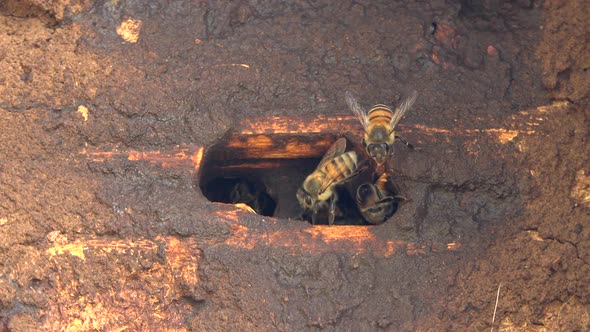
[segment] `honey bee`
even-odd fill
[[[321,208],[329,207],[328,224],[332,225],[335,218],[335,210],[337,198],[335,187],[345,182],[358,174],[358,165],[357,154],[353,151],[345,152],[346,146],[346,138],[339,138],[328,150],[316,168],[304,181],[302,187],[299,188],[296,195],[299,202],[306,212],[312,212],[312,223],[316,224],[318,212]]]
[[[272,198],[265,192],[252,183],[242,179],[239,179],[233,186],[229,194],[229,199],[232,204],[240,203],[245,204],[251,208],[257,213],[262,215],[269,216],[273,214],[275,208],[275,204]]]
[[[348,106],[361,122],[365,131],[363,142],[367,153],[378,165],[382,165],[393,152],[393,144],[396,138],[408,146],[413,147],[406,140],[399,136],[395,135],[394,129],[404,115],[412,106],[416,100],[417,94],[415,91],[397,108],[395,112],[389,107],[382,104],[378,104],[374,106],[367,112],[363,109],[351,93],[347,91],[345,97]]]
[[[357,205],[363,218],[368,222],[372,224],[380,224],[392,216],[396,208],[396,204],[403,198],[396,196],[392,186],[393,184],[389,182],[389,178],[387,173],[383,173],[374,184],[370,183],[363,184],[358,187],[356,197]]]

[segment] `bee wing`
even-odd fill
[[[349,91],[345,91],[345,100],[349,107],[352,111],[357,117],[365,130],[366,131],[368,127],[369,123],[368,117],[366,112],[360,105],[357,101]]]
[[[336,182],[337,176],[333,177],[330,178],[321,188],[319,192],[320,194],[324,192],[333,185],[336,184],[340,184],[345,182],[349,180],[359,174],[360,170],[358,166],[359,165],[358,163],[354,169],[353,169],[351,174],[345,178],[337,181]],[[357,159],[356,154],[354,151],[351,151],[346,153],[348,153],[356,156],[353,158]]]
[[[390,123],[392,128],[394,128],[405,114],[412,106],[416,100],[417,96],[417,92],[413,91],[411,95],[396,109],[396,111],[392,117],[391,121]]]
[[[342,138],[338,139],[328,150],[324,155],[317,167],[316,169],[321,168],[325,163],[339,155],[344,153],[346,148],[346,140],[343,136]]]
[[[331,178],[328,182],[327,180],[326,182],[321,188],[318,195],[320,195],[323,193],[334,184],[337,184],[335,178]],[[348,179],[346,179],[337,182],[340,183],[345,181]]]

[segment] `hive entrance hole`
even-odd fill
[[[306,172],[312,172],[320,159],[275,159],[271,160],[265,159],[256,159],[252,160],[230,160],[223,162],[216,161],[210,164],[205,161],[201,178],[201,189],[205,197],[211,201],[232,204],[243,203],[251,207],[258,214],[280,218],[298,218],[301,213],[295,194],[298,187],[304,179]]]
[[[307,176],[313,172],[324,154],[338,137],[332,135],[249,135],[228,134],[205,152],[198,182],[203,195],[210,201],[232,204],[241,203],[248,205],[258,214],[280,218],[301,219],[303,211],[296,198],[296,192]],[[345,185],[338,188],[338,215],[335,224],[361,225],[365,224],[357,207],[352,192],[360,183],[370,181],[368,177],[359,176]],[[327,216],[321,220],[328,220]]]

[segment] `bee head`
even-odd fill
[[[372,143],[368,145],[367,144],[366,150],[368,155],[373,159],[380,165],[384,163],[386,159],[390,152],[390,146],[386,143]]]
[[[301,207],[305,209],[306,210],[311,210],[314,204],[314,201],[311,195],[302,188],[298,188],[296,195]]]

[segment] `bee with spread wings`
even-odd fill
[[[379,165],[383,164],[393,153],[393,144],[396,138],[411,148],[411,145],[401,137],[396,135],[394,129],[401,119],[413,105],[417,97],[417,92],[414,91],[394,112],[390,107],[382,104],[378,104],[374,106],[367,112],[363,109],[348,90],[345,94],[346,103],[362,124],[365,132],[363,141],[367,154]]]

